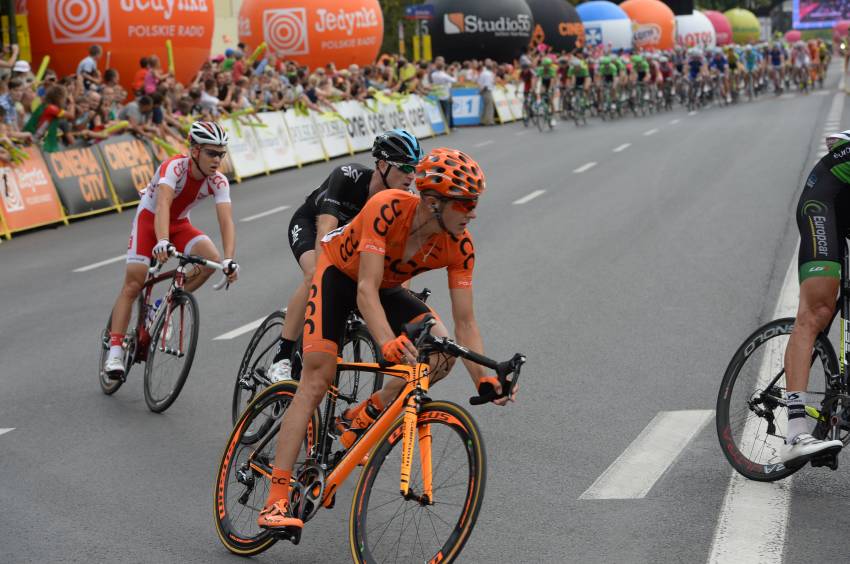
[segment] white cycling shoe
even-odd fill
[[[119,380],[123,379],[125,372],[124,360],[120,357],[108,357],[104,365],[104,371],[110,380]]]
[[[268,379],[273,383],[288,380],[292,380],[291,373],[291,361],[288,359],[284,359],[271,365],[267,373]]]
[[[836,453],[842,449],[843,443],[839,440],[830,440],[826,441],[817,439],[808,433],[802,433],[794,438],[791,443],[782,446],[780,455],[781,461],[785,464],[800,462],[813,456],[819,454],[825,454],[829,452]]]

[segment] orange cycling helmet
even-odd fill
[[[435,192],[446,198],[455,199],[477,199],[485,190],[485,177],[478,163],[465,153],[457,149],[445,148],[436,148],[429,152],[418,164],[416,170],[416,187],[421,192]]]

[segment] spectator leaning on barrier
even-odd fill
[[[47,90],[43,102],[35,110],[29,119],[24,130],[32,133],[35,139],[42,142],[43,149],[47,152],[54,152],[60,150],[59,141],[60,123],[62,119],[74,119],[74,109],[73,98],[69,98],[65,87],[61,85],[54,85]]]
[[[16,78],[8,82],[6,94],[0,95],[0,106],[5,110],[4,122],[16,130],[20,129],[21,125],[17,110],[17,105],[22,99],[24,88],[24,82]]]

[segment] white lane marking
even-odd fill
[[[698,111],[690,111],[688,114],[688,116],[693,116],[697,115]]]
[[[113,263],[121,261],[126,259],[126,254],[122,254],[122,255],[108,259],[102,261],[78,268],[73,270],[73,272],[85,272],[91,270]]]
[[[250,216],[241,219],[240,222],[248,222],[277,213],[284,211],[290,208],[292,206],[284,205]]]
[[[573,170],[574,173],[582,173],[596,166],[597,162],[589,162]]]
[[[620,152],[631,146],[631,143],[625,143],[613,149],[612,151],[616,153]]]
[[[10,432],[11,431],[15,429],[13,428],[0,428],[0,435]]]
[[[514,201],[513,204],[516,205],[521,205],[526,203],[536,198],[545,193],[545,190],[536,190],[521,198]]]
[[[653,135],[659,131],[659,129],[655,128],[653,128],[643,133],[644,136],[649,136]]]
[[[493,140],[488,140],[472,145],[477,148],[478,148],[490,145],[495,143],[495,141]]]
[[[757,562],[761,564],[782,564],[788,517],[792,476],[780,482],[759,482],[748,480],[733,470],[718,519],[710,554],[708,564],[735,564],[747,562]],[[786,272],[774,314],[773,319],[795,315],[799,291],[796,252]],[[777,347],[764,356],[756,387],[766,385],[784,361],[784,352]],[[760,422],[757,418],[750,418],[745,426],[742,436],[754,435]]]
[[[681,120],[677,118],[678,119],[671,120],[669,123],[672,125],[678,124]]]
[[[714,416],[714,410],[660,411],[634,441],[628,447],[578,499],[625,499],[644,498],[658,480],[675,461],[688,444]]]
[[[212,340],[230,340],[238,337],[259,327],[266,318],[266,316],[257,320],[253,321],[221,335],[217,336]]]

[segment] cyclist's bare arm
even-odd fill
[[[452,306],[452,312],[455,329],[456,342],[472,351],[484,355],[483,340],[474,314],[473,297],[473,289],[450,289],[450,295]],[[473,380],[473,384],[477,388],[480,379],[487,375],[483,366],[465,359],[461,359]],[[499,405],[505,405],[509,398],[502,398],[493,402]],[[501,386],[496,384],[497,392],[501,393]]]
[[[231,203],[220,203],[216,205],[216,212],[221,234],[223,250],[224,253],[223,258],[228,259],[235,259],[236,232],[232,214],[232,207]],[[231,282],[236,280],[236,273],[233,273]]]
[[[380,348],[396,337],[389,324],[379,298],[379,289],[383,278],[384,268],[384,255],[364,251],[360,256],[360,263],[357,287],[357,306],[370,332]],[[416,349],[410,342],[406,348],[405,355],[408,361],[412,363],[416,361]]]
[[[170,214],[171,207],[175,194],[174,189],[170,186],[161,182],[157,188],[157,201],[154,224],[154,228],[157,241],[169,238]]]

